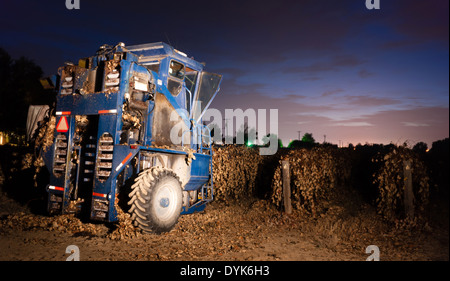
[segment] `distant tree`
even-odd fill
[[[263,140],[263,146],[269,146],[271,141],[277,141],[278,143],[278,147],[283,147],[282,140],[278,138],[277,134],[267,134],[267,135],[263,137],[262,142]]]
[[[312,133],[305,133],[303,137],[302,138],[302,142],[308,143],[312,144],[315,143],[315,139],[313,137]]]
[[[450,183],[450,173],[448,172],[450,169],[450,138],[444,138],[446,139],[439,140],[432,143],[432,146],[429,152],[429,165],[431,169],[431,176],[433,183],[440,187],[439,190],[444,191],[442,198],[447,198],[447,205],[448,203],[448,195]]]
[[[36,104],[50,104],[53,97],[46,93],[40,84],[39,79],[42,78],[43,73],[42,69],[31,60],[24,57],[14,60],[10,56],[4,49],[0,48],[0,129],[7,130],[14,130],[18,128],[25,128],[28,109],[29,105]]]
[[[0,48],[0,91],[4,91],[5,89],[9,87],[9,85],[11,78],[11,66],[13,62],[11,57],[10,56],[4,49]],[[0,99],[3,100],[4,96],[2,95],[1,94]]]
[[[302,141],[300,140],[295,140],[291,141],[288,145],[288,148],[298,148],[303,147]]]
[[[333,144],[328,142],[323,142],[325,143],[320,144],[320,146],[325,147],[329,147],[338,148],[338,145],[337,144]]]
[[[432,146],[431,151],[435,153],[441,154],[445,154],[447,157],[449,154],[450,141],[449,138],[444,138],[446,139],[436,141],[432,143]]]
[[[311,148],[318,144],[317,143],[311,142],[307,142],[300,140],[294,140],[289,143],[288,148],[294,149],[297,148]]]
[[[418,153],[423,154],[428,150],[428,145],[426,143],[422,142],[419,142],[414,145],[413,150],[414,151]]]

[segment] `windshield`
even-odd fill
[[[219,89],[220,83],[223,76],[214,73],[202,72],[200,76],[200,81],[199,88],[196,100],[194,101],[193,108],[193,119],[198,122],[200,118],[206,109],[212,99],[215,95]]]

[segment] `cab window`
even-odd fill
[[[169,75],[167,85],[168,89],[173,96],[178,96],[178,95],[181,91],[185,74],[185,70],[184,65],[176,61],[171,60],[169,68]]]
[[[184,65],[176,61],[173,61],[173,59],[170,63],[169,72],[170,76],[174,77],[183,81],[185,73]]]

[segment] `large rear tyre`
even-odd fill
[[[168,232],[176,225],[182,209],[182,192],[181,183],[178,177],[172,170],[158,167],[153,167],[140,173],[132,187],[130,195],[131,200],[127,203],[132,206],[129,211],[134,222],[134,224],[145,232],[152,233],[157,233]]]

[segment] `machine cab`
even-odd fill
[[[163,96],[155,95],[155,115],[154,119],[157,123],[153,125],[152,131],[154,136],[158,135],[158,131],[164,132],[163,127],[169,126],[172,127],[176,124],[167,124],[166,121],[172,117],[166,114],[167,112],[177,111],[186,126],[181,130],[184,132],[195,130],[195,127],[200,130],[196,135],[202,135],[201,118],[219,90],[222,76],[220,75],[203,71],[204,64],[198,62],[181,52],[162,42],[130,46],[126,49],[138,57],[138,63],[144,66],[149,70],[158,74],[158,78],[156,82],[157,92],[164,94]],[[157,145],[168,145],[167,136],[166,137],[155,141]]]
[[[129,51],[138,56],[138,62],[148,68],[148,70],[156,72],[160,78],[157,82],[159,86],[165,85],[169,92],[175,99],[180,107],[185,109],[189,112],[192,119],[198,120],[207,108],[212,100],[218,92],[222,76],[217,74],[205,72],[203,70],[204,65],[188,57],[183,53],[162,42],[155,43],[131,46],[126,47]],[[192,114],[196,110],[195,105],[198,101],[203,104],[198,108],[199,112],[195,115]]]

